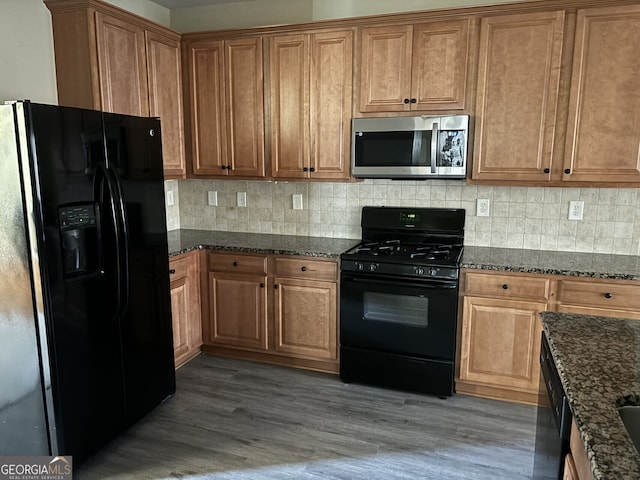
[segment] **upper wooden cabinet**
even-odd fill
[[[117,113],[142,116],[157,116],[161,118],[164,170],[166,178],[182,178],[186,176],[184,149],[180,37],[177,33],[110,5],[96,0],[46,0],[46,4],[51,12],[54,38],[58,100],[60,105],[102,110]]]
[[[258,36],[230,40],[192,41],[186,42],[190,120],[191,170],[195,176],[232,176],[254,178],[265,177],[264,156],[264,96],[262,38]]]
[[[466,19],[428,22],[411,25],[401,25],[361,28],[359,112],[419,111],[464,109],[471,19]]]
[[[478,70],[474,153],[472,180],[539,185],[599,185],[610,186],[640,184],[640,97],[637,92],[640,72],[640,57],[636,53],[640,47],[640,5],[582,9],[570,14],[563,11],[489,17],[482,19]]]
[[[269,40],[269,99],[271,127],[271,173],[274,178],[327,179],[341,179],[349,177],[350,134],[352,90],[353,31],[347,30],[273,36]]]
[[[563,180],[571,182],[587,181],[592,182],[640,183],[640,54],[640,5],[583,9],[577,12],[576,37],[574,51]]]
[[[477,83],[476,114],[473,168],[472,178],[477,180],[548,181],[551,177],[552,158],[559,87],[564,27],[564,12],[554,12],[499,16],[482,19]]]

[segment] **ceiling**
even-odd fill
[[[169,9],[186,8],[207,5],[215,5],[231,3],[237,3],[242,2],[248,0],[150,0]]]

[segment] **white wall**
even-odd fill
[[[0,19],[0,102],[18,99],[29,99],[35,102],[57,104],[54,57],[51,22],[49,11],[41,0],[2,0]]]

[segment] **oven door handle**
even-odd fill
[[[457,282],[453,283],[437,283],[429,281],[419,282],[407,281],[406,279],[395,277],[387,277],[383,280],[374,279],[366,277],[359,277],[348,275],[343,275],[342,281],[350,281],[358,283],[378,284],[387,285],[389,280],[395,280],[401,282],[402,286],[407,286],[419,288],[424,288],[432,290],[453,290],[458,288]]]

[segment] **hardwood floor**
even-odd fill
[[[277,480],[284,479],[306,480],[481,479],[530,479],[532,472],[536,412],[533,407],[458,395],[445,399],[354,384],[343,384],[337,376],[262,364],[200,355],[177,371],[178,393],[97,454],[75,469],[74,479],[86,480],[101,479]]]

